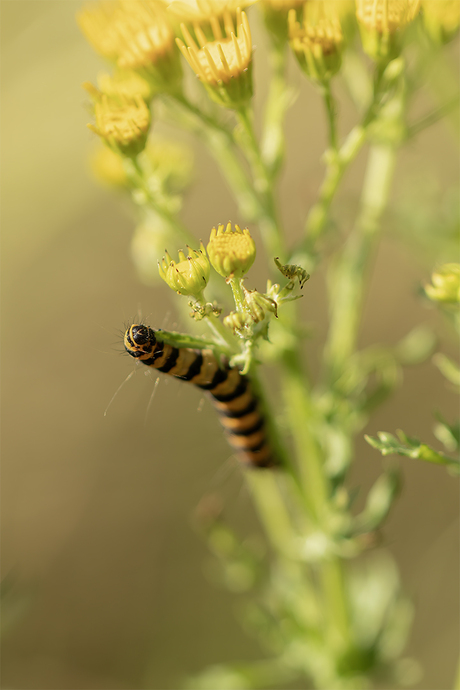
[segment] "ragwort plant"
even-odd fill
[[[455,0],[259,0],[231,0],[118,0],[89,3],[78,15],[79,26],[93,47],[112,64],[112,72],[99,77],[98,86],[84,85],[94,105],[94,124],[89,125],[104,143],[92,163],[101,179],[130,193],[139,218],[132,243],[132,256],[142,279],[153,286],[160,274],[193,318],[188,334],[156,332],[141,324],[131,326],[125,337],[126,350],[141,361],[196,383],[212,393],[231,441],[245,463],[242,470],[270,548],[268,560],[251,550],[223,519],[219,505],[204,501],[196,518],[231,590],[252,592],[245,620],[268,653],[260,662],[213,667],[189,682],[192,688],[261,688],[308,680],[318,688],[369,688],[380,682],[392,687],[414,681],[418,667],[401,656],[411,623],[411,606],[401,591],[396,566],[389,556],[366,560],[361,568],[350,568],[350,562],[376,543],[376,536],[398,493],[400,483],[396,465],[383,470],[359,513],[352,510],[353,493],[344,484],[354,455],[353,444],[373,412],[399,385],[401,368],[420,362],[432,353],[433,337],[419,327],[393,348],[376,344],[363,350],[356,345],[370,263],[380,239],[382,215],[386,208],[399,150],[430,125],[455,113],[459,94],[454,92],[444,45],[454,37],[459,27],[459,3]],[[316,201],[308,210],[300,240],[294,242],[281,224],[277,183],[285,163],[284,120],[296,92],[286,79],[289,52],[323,101],[327,130],[323,176]],[[205,249],[180,215],[182,197],[192,174],[191,156],[184,146],[150,135],[151,123],[160,118],[193,133],[212,155],[237,203],[240,222],[258,229],[254,237],[244,226],[215,224]],[[306,371],[297,299],[315,289],[305,282],[322,264],[327,267],[329,322],[319,381],[313,386]],[[443,464],[454,474],[458,471],[459,426],[439,417],[435,430],[446,454],[400,432],[398,437],[384,432],[367,442],[381,451]],[[452,235],[444,233],[425,295],[442,309],[458,330],[460,270],[452,251]],[[344,242],[330,211],[341,182],[360,151],[367,147],[367,164],[358,211]],[[251,21],[259,11],[268,43],[268,95],[263,106],[260,137],[255,133],[253,62],[263,57],[252,48]],[[344,137],[339,131],[334,83],[342,79],[357,109],[356,123]],[[267,257],[267,288],[261,293],[244,284],[256,253],[256,236]],[[274,401],[266,394],[258,372],[264,364],[278,370],[281,395]],[[408,116],[411,102],[421,87],[431,91],[432,109],[415,121]],[[433,360],[451,384],[459,384],[459,368],[442,353]],[[192,91],[183,71],[195,74],[200,88]],[[191,247],[173,260],[163,247],[177,248]],[[429,84],[428,77],[433,60],[443,67]],[[246,386],[251,390],[244,404],[231,407],[229,400],[241,401]]]

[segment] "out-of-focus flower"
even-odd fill
[[[189,253],[188,257],[181,251],[178,252],[179,258],[179,262],[173,261],[167,251],[165,257],[158,264],[160,275],[170,288],[174,290],[179,294],[193,296],[200,299],[210,277],[210,267],[204,247],[201,243],[200,250],[195,250],[188,247]]]
[[[90,159],[90,168],[97,180],[108,186],[118,188],[125,188],[129,186],[128,179],[124,167],[122,157],[114,151],[106,146],[98,145],[98,147]]]
[[[250,27],[246,14],[238,9],[236,19],[237,28],[236,33],[232,18],[229,12],[224,13],[225,36],[222,30],[219,21],[215,16],[210,19],[210,25],[213,34],[214,40],[210,42],[199,24],[194,25],[195,36],[201,47],[198,46],[185,24],[180,24],[187,46],[179,39],[175,39],[183,55],[207,90],[212,99],[224,107],[237,108],[246,103],[252,96],[252,81],[251,68],[252,48]]]
[[[329,80],[339,69],[341,65],[341,54],[343,46],[343,36],[339,19],[334,2],[328,2],[324,0],[312,0],[305,5],[303,15],[303,23],[298,22],[295,10],[290,10],[288,19],[289,25],[289,38],[291,46],[301,67],[308,77],[317,82],[323,83]]]
[[[456,263],[449,263],[443,265],[431,275],[432,284],[425,285],[425,294],[433,301],[445,304],[456,305],[460,305],[460,264]]]
[[[114,62],[120,68],[140,71],[157,89],[166,90],[177,89],[181,76],[180,63],[174,42],[174,32],[169,20],[164,4],[159,0],[114,0],[113,2],[105,1],[92,3],[76,16],[81,29],[89,41],[100,54]]]
[[[209,20],[213,17],[222,17],[226,11],[235,14],[238,8],[242,9],[257,2],[259,0],[171,0],[167,3],[169,12],[175,16],[181,21],[202,21]]]
[[[263,13],[265,23],[268,30],[277,41],[282,45],[286,42],[288,35],[288,14],[290,10],[300,11],[305,4],[305,0],[261,0],[260,6]]]
[[[452,39],[457,33],[460,25],[460,4],[459,0],[423,0],[422,5],[422,10],[425,28],[427,32],[436,43],[445,43]]]
[[[123,95],[109,96],[100,92],[90,84],[84,84],[84,88],[88,91],[94,100],[95,124],[88,124],[89,128],[101,137],[104,142],[116,152],[129,157],[137,156],[145,147],[151,121],[150,111],[142,97],[138,96],[131,98]]]
[[[221,275],[226,278],[240,278],[247,272],[254,262],[256,254],[256,247],[248,229],[241,230],[237,224],[233,230],[230,221],[226,227],[222,224],[217,227],[212,228],[209,242],[207,248],[209,259],[214,269]]]
[[[147,103],[152,99],[153,91],[150,83],[139,74],[132,70],[128,70],[116,69],[113,75],[105,74],[98,75],[98,84],[100,91],[109,96],[123,95],[128,97],[141,96]]]
[[[356,0],[356,14],[360,30],[364,51],[376,60],[384,59],[388,60],[397,56],[399,52],[399,40],[401,32],[406,26],[412,22],[419,12],[421,0]]]

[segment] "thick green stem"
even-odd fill
[[[341,258],[330,282],[330,311],[331,315],[329,332],[325,352],[325,359],[329,372],[333,379],[340,374],[355,349],[360,321],[366,281],[366,271],[379,227],[380,220],[388,199],[395,161],[395,151],[393,147],[382,145],[375,145],[370,150],[367,170],[361,200],[361,210],[354,229],[349,237]]]

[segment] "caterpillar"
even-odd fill
[[[161,341],[161,331],[156,331],[142,324],[133,324],[125,331],[124,344],[127,353],[147,366],[151,366],[162,372],[192,383],[201,389],[208,392],[212,398],[231,446],[236,450],[242,462],[255,468],[266,468],[278,464],[275,458],[268,440],[264,417],[257,397],[253,391],[249,377],[227,363],[220,364],[211,350],[207,349],[200,350],[184,347],[176,347]]]

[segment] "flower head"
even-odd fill
[[[449,263],[443,265],[431,275],[432,284],[425,286],[425,292],[429,298],[433,301],[445,304],[458,305],[460,302],[460,264],[456,263]]]
[[[224,33],[217,17],[210,17],[210,26],[215,40],[210,42],[199,24],[194,25],[195,36],[201,47],[198,46],[185,24],[180,24],[187,47],[179,38],[176,41],[184,57],[207,89],[211,97],[221,105],[231,108],[235,108],[249,100],[252,96],[252,80],[250,71],[252,54],[251,32],[246,14],[238,9],[236,17],[236,32],[230,12],[224,12]]]
[[[305,5],[302,25],[297,19],[295,10],[291,9],[288,16],[289,34],[290,43],[300,65],[308,77],[318,82],[328,81],[339,69],[341,64],[341,53],[343,45],[343,36],[339,18],[333,3],[322,0],[313,0]]]
[[[179,262],[173,261],[167,251],[162,261],[158,263],[160,275],[170,288],[183,295],[189,295],[199,298],[207,284],[210,274],[210,267],[203,244],[200,244],[200,250],[195,250],[188,247],[189,254],[187,258],[182,251],[178,252],[179,258]]]
[[[121,95],[129,97],[141,96],[148,104],[152,97],[152,91],[151,84],[139,74],[132,70],[128,70],[116,69],[113,75],[105,74],[98,75],[98,85],[101,92],[109,96],[117,96]]]
[[[89,41],[98,52],[112,61],[120,68],[140,71],[158,88],[165,90],[176,88],[181,76],[180,65],[174,43],[174,32],[169,22],[165,7],[161,0],[115,0],[111,2],[106,1],[90,3],[77,17],[80,27]]]
[[[399,50],[398,39],[398,33],[414,20],[420,9],[420,0],[356,0],[356,14],[361,34],[364,51],[375,59],[391,59],[397,56]]]
[[[110,96],[100,92],[90,84],[84,84],[84,88],[89,92],[93,99],[96,125],[88,124],[89,128],[101,137],[106,144],[115,151],[125,156],[133,157],[139,154],[145,146],[151,122],[151,117],[149,109],[141,96],[128,97],[121,94]]]
[[[261,5],[265,25],[272,37],[280,46],[284,46],[288,37],[288,12],[292,9],[300,13],[301,9],[305,5],[305,0],[262,0]]]
[[[182,21],[199,21],[210,20],[211,17],[221,17],[227,12],[235,14],[238,8],[243,8],[253,4],[258,0],[170,0],[168,3],[168,11]]]
[[[458,31],[460,23],[460,4],[458,0],[423,0],[422,9],[425,28],[433,40],[438,43],[445,43],[452,39]]]
[[[230,221],[225,228],[222,224],[211,230],[210,240],[207,246],[207,250],[210,262],[215,270],[221,275],[226,278],[232,277],[236,278],[241,277],[247,272],[254,262],[256,254],[256,247],[248,229],[241,230],[237,224],[233,230]]]

